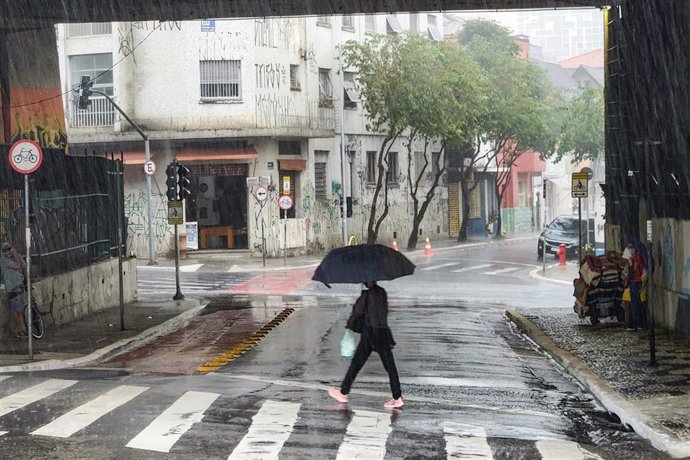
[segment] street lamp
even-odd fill
[[[145,143],[145,161],[150,162],[150,145],[148,137],[141,129],[114,101],[110,96],[103,92],[92,89],[93,83],[89,76],[82,76],[79,91],[78,109],[86,110],[90,104],[89,96],[93,93],[99,94],[105,97],[143,138]],[[151,175],[147,174],[146,179],[147,207],[148,229],[149,261],[148,265],[155,265],[154,238],[152,224],[153,217],[152,202],[152,192]]]

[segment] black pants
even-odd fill
[[[360,341],[353,357],[350,365],[341,385],[341,392],[344,394],[349,394],[352,385],[358,373],[364,365],[372,352],[374,350],[369,340],[365,340],[364,337]],[[401,391],[399,378],[392,351],[389,347],[385,347],[378,351],[384,367],[388,374],[393,398],[397,399],[401,397]]]

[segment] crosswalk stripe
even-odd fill
[[[215,393],[188,391],[179,398],[127,444],[127,447],[162,452],[168,452],[181,436],[189,430],[193,424],[202,420],[204,412],[220,395]]]
[[[434,270],[459,264],[461,262],[453,262],[449,263],[446,263],[429,267],[426,267],[419,270],[424,271]]]
[[[484,272],[483,274],[488,275],[493,275],[507,273],[516,271],[521,269],[518,267],[510,267],[502,269],[493,271]]]
[[[283,445],[290,435],[297,420],[300,404],[287,402],[281,402],[268,400],[262,406],[258,413],[252,417],[252,423],[247,433],[229,456],[227,460],[244,459],[277,459]]]
[[[131,400],[148,389],[148,387],[121,385],[117,387],[69,412],[31,433],[33,435],[48,436],[66,438],[81,430],[108,413]]]
[[[543,460],[601,460],[601,457],[584,449],[577,443],[572,441],[550,440],[536,441],[536,447],[541,455]]]
[[[196,272],[199,268],[203,266],[203,264],[192,264],[188,265],[180,266],[180,272]]]
[[[390,420],[391,415],[383,413],[356,410],[352,419],[348,426],[345,437],[338,450],[337,459],[347,460],[348,459],[361,458],[374,459],[378,458],[383,459],[385,455],[387,438],[391,431]]]
[[[5,415],[42,399],[71,386],[79,382],[73,380],[50,379],[39,384],[0,399],[0,417]]]
[[[447,458],[452,459],[476,459],[493,460],[493,455],[490,447],[488,444],[485,431],[482,427],[469,425],[457,424],[444,424],[444,437],[446,444],[446,450]]]
[[[461,268],[456,270],[451,270],[452,273],[458,273],[475,270],[491,267],[494,264],[480,264],[480,265],[468,267]]]

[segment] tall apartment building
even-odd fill
[[[263,247],[269,256],[280,256],[286,244],[289,253],[326,250],[343,243],[344,236],[354,235],[359,241],[364,240],[374,185],[375,154],[381,146],[381,135],[368,131],[350,68],[340,74],[339,47],[349,40],[365,40],[374,34],[398,33],[409,30],[427,35],[432,40],[442,40],[441,14],[390,14],[384,15],[242,19],[220,19],[178,22],[136,22],[58,25],[58,40],[70,152],[122,152],[125,166],[125,211],[128,221],[128,248],[141,257],[148,255],[148,221],[144,169],[144,141],[106,98],[94,93],[88,110],[78,110],[76,93],[71,92],[86,74],[95,81],[94,89],[108,94],[149,137],[156,171],[153,177],[153,227],[156,254],[168,254],[172,247],[172,227],[167,223],[166,166],[174,159],[189,168],[193,197],[185,201],[185,221],[198,223],[200,248],[244,248],[261,255]],[[381,241],[406,237],[411,228],[409,198],[404,175],[408,169],[403,138],[394,145],[387,176],[393,205],[380,234]],[[448,234],[447,192],[439,192],[421,228],[426,235]],[[281,215],[277,199],[284,193],[293,197],[294,207]],[[346,196],[352,213],[347,219],[347,235],[343,235],[342,197]],[[255,196],[260,186],[269,192],[265,202]],[[344,128],[344,148],[341,154],[341,132]]]

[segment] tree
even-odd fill
[[[477,113],[482,106],[479,82],[481,78],[477,67],[465,51],[447,44],[435,44],[418,35],[388,35],[375,37],[366,43],[350,43],[346,46],[345,63],[357,69],[357,83],[361,93],[369,129],[385,134],[377,158],[376,182],[367,230],[367,243],[375,243],[381,225],[388,213],[388,157],[393,144],[404,136],[407,150],[407,189],[413,203],[412,227],[407,246],[410,250],[416,247],[419,227],[433,198],[441,177],[445,170],[444,149],[446,139],[463,137],[477,122]],[[423,165],[419,165],[415,175],[412,171],[414,144],[424,144],[422,155]],[[441,139],[441,153],[430,160],[429,146],[434,139]],[[432,173],[430,179],[426,181],[430,169]]]
[[[511,170],[521,155],[531,149],[538,151],[551,151],[553,139],[547,122],[548,102],[553,90],[543,71],[517,55],[518,48],[507,29],[494,22],[482,20],[468,21],[459,36],[459,41],[469,50],[489,81],[489,108],[482,122],[482,130],[475,143],[469,167],[462,170],[461,185],[464,197],[471,192],[468,182],[474,165],[481,159],[485,170],[491,162],[497,166],[496,188],[497,212],[497,235],[501,235],[501,203],[504,194],[510,184]],[[458,240],[465,240],[469,210],[469,204],[463,207],[463,223]]]
[[[572,153],[572,163],[578,163],[584,160],[595,160],[604,150],[604,102],[603,91],[598,88],[582,88],[567,104],[565,110],[566,116],[562,118],[558,140],[558,149],[552,158],[557,162],[561,160],[564,154]]]

